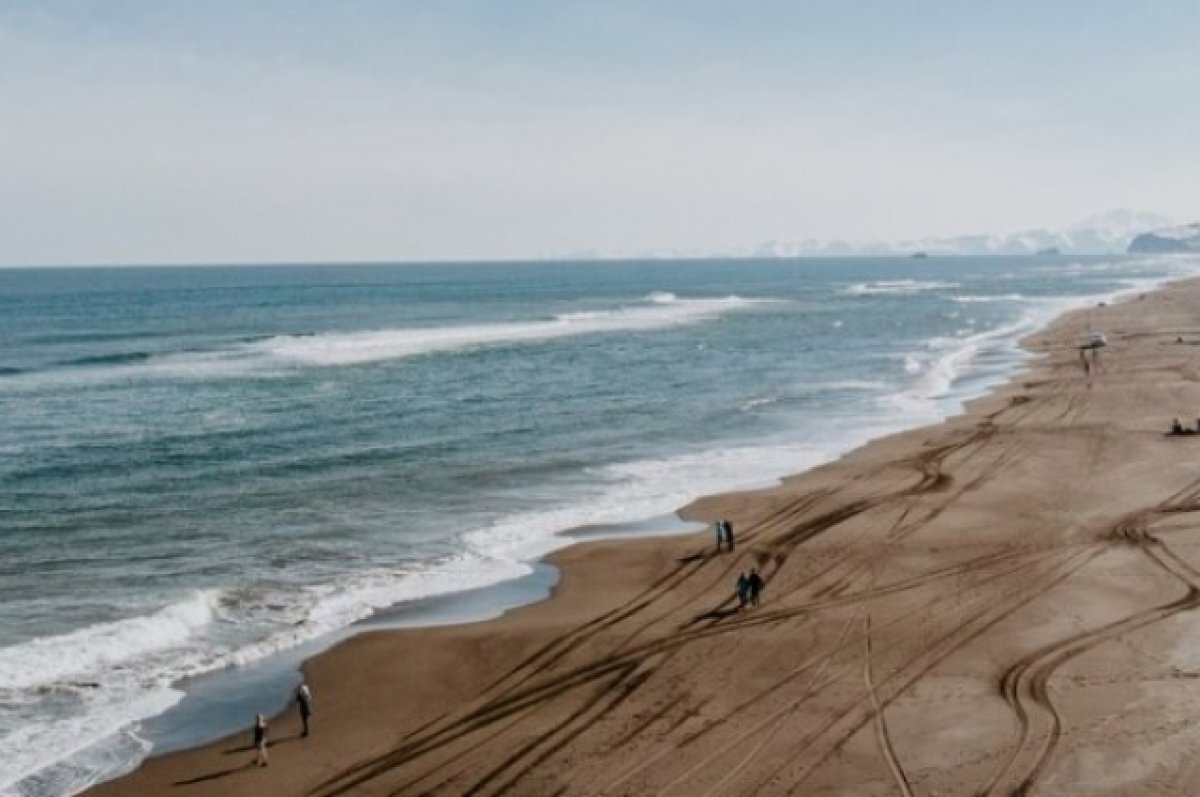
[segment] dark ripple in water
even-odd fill
[[[132,351],[107,354],[91,355],[64,360],[54,363],[55,365],[68,367],[114,365],[130,364],[144,362],[152,357],[152,353],[144,351]]]

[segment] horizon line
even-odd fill
[[[643,255],[588,257],[570,256],[420,259],[313,260],[215,261],[76,263],[45,263],[0,265],[0,271],[124,269],[217,268],[256,268],[334,266],[429,266],[454,265],[542,265],[585,263],[609,264],[636,262],[774,261],[805,260],[885,260],[987,258],[1001,259],[1027,257],[1068,258],[1090,258],[1137,255],[1128,251],[1048,254],[1030,253],[996,253],[978,254],[944,253],[917,250],[912,252],[868,254],[858,253],[829,253],[786,255],[718,254],[694,255]]]

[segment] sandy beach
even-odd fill
[[[1165,436],[1174,416],[1195,428],[1200,398],[1200,282],[1192,281],[1111,306],[1071,313],[1025,341],[1037,357],[1024,373],[948,422],[882,439],[770,489],[705,498],[684,510],[690,519],[730,518],[738,536],[734,553],[715,553],[711,535],[578,544],[552,556],[563,577],[552,598],[487,622],[423,630],[372,632],[356,636],[306,664],[317,707],[312,737],[301,739],[295,710],[271,720],[271,766],[254,769],[247,732],[199,749],[151,759],[134,773],[91,789],[89,795],[653,795],[825,795],[1194,794],[1200,791],[1200,623],[1200,514],[1200,436]],[[739,610],[732,589],[739,573],[757,565],[767,580],[761,606]],[[1091,324],[1107,333],[1108,344],[1085,371],[1077,347]]]

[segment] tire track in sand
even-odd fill
[[[875,719],[876,734],[880,750],[897,785],[904,797],[914,797],[911,786],[898,759],[889,734],[883,707],[880,704],[872,677],[872,655],[871,620],[869,612],[865,617],[864,630],[865,650],[863,676],[871,702]]]
[[[1200,607],[1200,574],[1166,545],[1146,531],[1145,520],[1161,510],[1153,510],[1127,518],[1114,528],[1114,537],[1133,543],[1158,567],[1182,583],[1186,591],[1181,597],[1045,646],[1027,655],[1009,667],[1001,677],[1000,688],[1002,695],[1015,714],[1018,723],[1017,740],[1004,762],[987,783],[977,793],[981,795],[1009,794],[1028,795],[1046,771],[1063,733],[1063,717],[1054,704],[1049,693],[1049,681],[1064,664],[1104,643],[1109,642],[1178,614]]]

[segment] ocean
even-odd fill
[[[60,797],[134,766],[151,751],[228,731],[229,716],[182,708],[252,696],[262,672],[294,668],[296,656],[383,614],[470,594],[473,612],[515,601],[502,589],[546,570],[536,560],[583,530],[629,533],[672,528],[672,512],[700,495],[770,482],[828,460],[874,437],[938,420],[1015,372],[1025,358],[1016,341],[1067,309],[1091,306],[1097,331],[1104,329],[1101,302],[1200,271],[1194,258],[1050,257],[734,260],[0,270],[0,796]]]

